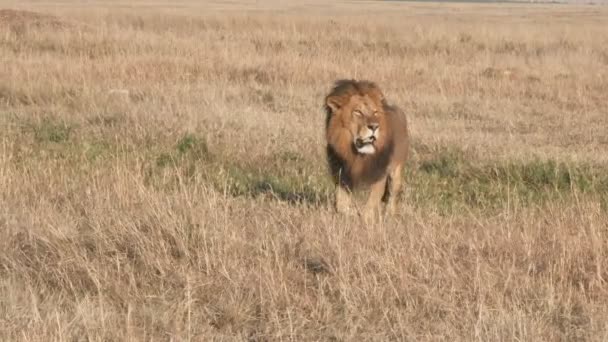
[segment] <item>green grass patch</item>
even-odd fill
[[[437,151],[425,151],[426,159],[410,162],[404,175],[409,194],[404,200],[416,206],[436,209],[442,213],[451,213],[464,209],[471,209],[487,211],[516,205],[525,206],[551,201],[567,199],[575,193],[598,196],[608,193],[608,175],[603,169],[589,165],[571,165],[550,160],[514,161],[482,163],[467,157],[460,151],[453,149],[441,149]],[[155,166],[157,170],[149,174],[151,181],[161,184],[165,189],[172,188],[179,182],[204,182],[224,193],[234,196],[256,197],[261,196],[292,203],[303,203],[313,205],[327,204],[334,189],[324,161],[312,160],[307,156],[291,151],[285,151],[253,160],[221,158],[219,154],[213,155],[200,138],[194,135],[184,135],[173,148],[157,155]],[[355,196],[364,201],[366,192],[358,192]]]
[[[133,159],[135,164],[142,165],[146,184],[162,191],[176,191],[184,184],[205,184],[232,196],[261,197],[293,203],[312,205],[325,205],[332,196],[334,188],[323,156],[310,156],[297,151],[281,151],[273,154],[251,158],[246,156],[228,157],[231,147],[225,146],[211,152],[203,136],[188,132],[172,141],[165,140],[129,146],[128,150],[102,137],[76,135],[75,126],[64,121],[44,120],[26,124],[21,144],[15,147],[13,161],[23,167],[60,160],[66,166],[72,165],[77,172],[88,172],[87,164],[102,169],[108,158],[119,155]],[[404,178],[408,193],[404,200],[414,206],[433,209],[443,214],[472,209],[486,212],[510,206],[528,206],[556,200],[572,200],[574,194],[601,199],[604,208],[608,207],[608,173],[603,167],[589,164],[556,162],[552,160],[506,161],[483,162],[466,155],[458,149],[417,146],[416,151],[424,158],[409,161]],[[356,198],[364,201],[367,193],[363,191],[356,194]]]
[[[154,165],[146,170],[147,183],[166,190],[175,189],[180,182],[204,182],[223,192],[233,196],[257,197],[261,196],[293,203],[319,204],[326,202],[331,185],[329,177],[325,173],[325,169],[321,170],[301,155],[294,152],[283,152],[255,160],[233,160],[226,158],[220,158],[218,154],[211,153],[203,139],[192,134],[187,134],[180,139],[173,148],[159,153],[156,157]]]
[[[48,119],[44,119],[40,124],[32,126],[34,132],[34,136],[37,142],[45,143],[43,142],[62,143],[68,141],[73,128],[65,122],[56,122]]]
[[[98,134],[92,134],[89,132],[78,132],[79,126],[73,123],[48,117],[46,117],[38,121],[28,121],[20,123],[21,127],[21,136],[15,138],[21,143],[16,146],[14,151],[16,158],[20,160],[25,160],[40,161],[45,159],[62,160],[67,164],[74,163],[80,167],[85,166],[83,163],[98,161],[117,153],[119,148],[115,143]]]
[[[81,147],[87,160],[90,161],[95,161],[101,159],[105,155],[109,154],[113,150],[113,146],[109,143],[104,141],[93,141],[91,142],[84,142]]]
[[[603,196],[608,192],[608,173],[603,169],[589,165],[559,163],[552,160],[512,161],[496,163],[478,164],[466,158],[460,151],[445,149],[434,154],[409,172],[407,177],[412,187],[412,198],[418,205],[435,205],[442,211],[452,211],[467,207],[483,209],[495,209],[511,204],[527,205],[565,198],[575,193]]]
[[[247,196],[256,197],[262,195],[293,203],[321,204],[326,202],[331,185],[328,178],[326,181],[324,175],[319,174],[312,168],[309,169],[302,165],[295,168],[299,170],[299,175],[275,168],[234,163],[230,165],[224,166],[226,172],[221,174],[224,176],[214,179],[215,185],[224,188],[231,194],[235,196]],[[290,167],[287,163],[286,168]]]
[[[198,161],[209,161],[212,156],[205,141],[201,138],[193,134],[189,133],[183,136],[178,140],[173,148],[169,150],[160,153],[156,159],[156,166],[160,168],[171,166],[173,167],[185,164],[191,164]]]

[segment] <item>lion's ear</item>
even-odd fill
[[[342,99],[338,96],[328,96],[326,99],[326,105],[331,111],[333,113],[340,109],[342,106]]]

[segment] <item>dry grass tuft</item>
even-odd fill
[[[14,10],[0,9],[0,248],[0,340],[416,340],[448,340],[603,341],[608,339],[608,179],[607,167],[608,13],[603,7],[499,4],[327,3],[231,3],[65,2],[12,2]],[[414,143],[405,181],[407,189],[396,217],[376,225],[364,226],[357,217],[336,216],[331,209],[332,186],[325,166],[321,101],[334,79],[345,77],[370,78],[408,112]]]
[[[43,14],[31,11],[7,9],[0,9],[0,25],[9,30],[17,34],[22,34],[27,28],[38,29],[64,29],[69,27],[68,23],[59,19],[56,16]]]

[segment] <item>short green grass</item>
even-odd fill
[[[514,161],[478,162],[466,158],[462,152],[454,149],[445,148],[434,153],[431,157],[419,163],[408,175],[411,184],[415,188],[412,192],[418,202],[434,203],[441,208],[449,211],[464,206],[486,210],[501,208],[507,205],[523,205],[540,204],[579,193],[583,193],[601,198],[603,194],[608,193],[608,174],[604,168],[587,164],[567,163],[550,160],[535,159],[528,161]]]
[[[603,168],[589,164],[568,163],[537,159],[526,161],[475,161],[456,148],[417,146],[422,157],[417,160],[410,159],[403,177],[409,195],[406,200],[416,207],[433,207],[441,213],[449,214],[464,208],[480,210],[498,210],[510,205],[528,206],[566,198],[580,193],[600,198],[605,207],[606,200],[604,194],[608,193],[608,173]],[[167,190],[174,189],[180,183],[205,182],[219,191],[235,196],[257,197],[262,196],[269,200],[284,201],[294,204],[299,203],[316,206],[328,204],[332,197],[333,185],[327,172],[324,156],[312,156],[290,151],[272,154],[258,160],[239,159],[231,160],[221,157],[223,151],[210,149],[203,134],[191,132],[178,137],[172,145],[153,144],[140,147],[146,173],[148,184]],[[51,156],[72,159],[74,168],[83,161],[80,157],[84,155],[91,161],[105,157],[110,158],[119,154],[119,148],[106,140],[81,138],[71,143],[70,138],[77,125],[45,118],[35,125],[29,124],[29,131],[33,134],[37,152],[48,152]],[[35,157],[31,162],[38,162]]]

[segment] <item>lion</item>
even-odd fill
[[[396,200],[401,191],[402,183],[402,172],[409,155],[409,134],[406,116],[399,108],[387,103],[381,90],[373,81],[338,80],[325,98],[327,155],[330,172],[336,186],[335,195],[335,210],[342,214],[349,210],[351,192],[357,188],[370,187],[370,193],[363,212],[366,221],[374,217],[380,208],[380,203],[384,201],[386,215],[394,215]]]

